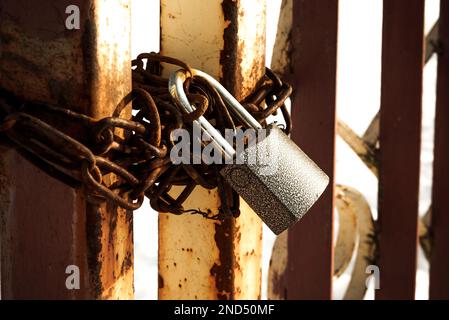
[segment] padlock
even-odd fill
[[[279,234],[301,219],[323,193],[329,182],[329,178],[286,134],[275,125],[270,125],[264,129],[234,97],[216,80],[209,75],[199,70],[191,69],[192,76],[202,77],[206,80],[216,89],[231,112],[237,116],[247,128],[251,128],[260,132],[267,131],[264,138],[238,152],[234,148],[203,116],[199,117],[196,122],[212,142],[221,149],[225,157],[234,159],[233,163],[223,165],[220,173],[231,186],[259,216],[262,220],[275,234]],[[169,81],[169,90],[171,95],[186,112],[192,112],[196,109],[189,101],[183,89],[187,75],[185,70],[181,69],[170,74]],[[262,159],[267,157],[268,161],[253,161]]]

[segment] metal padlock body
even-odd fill
[[[220,148],[225,156],[236,161],[232,164],[226,164],[220,173],[231,186],[248,204],[260,217],[263,221],[275,234],[279,234],[295,223],[305,214],[324,191],[329,182],[327,175],[283,132],[277,126],[270,126],[264,129],[234,97],[214,78],[199,70],[191,69],[195,76],[199,76],[209,81],[221,96],[231,112],[238,116],[247,127],[256,130],[266,130],[264,140],[258,139],[257,143],[251,144],[239,154],[203,116],[194,121],[209,135],[210,141]],[[192,112],[196,109],[190,103],[183,89],[183,84],[187,77],[186,71],[181,69],[171,74],[169,78],[169,92],[185,111]],[[249,161],[255,153],[259,159],[269,159],[269,163],[256,161]],[[267,167],[270,172],[266,173]]]
[[[264,222],[275,234],[279,234],[298,221],[312,206],[324,191],[329,183],[329,178],[287,135],[276,126],[271,126],[267,129],[266,137],[261,141],[246,148],[242,153],[237,155],[244,164],[228,164],[220,172],[225,179],[232,187],[260,217]],[[268,163],[254,163],[252,153],[268,160]]]

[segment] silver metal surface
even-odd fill
[[[269,132],[264,140],[247,148],[240,156],[244,158],[245,164],[234,164],[226,165],[220,172],[232,187],[249,205],[260,217],[263,221],[275,234],[279,234],[298,221],[312,206],[324,191],[329,183],[329,178],[304,152],[277,127],[273,126],[268,128]],[[262,164],[258,163],[254,164],[248,160],[253,152],[258,152],[258,158],[269,159],[268,163]]]
[[[246,127],[256,129],[261,129],[262,127],[256,119],[236,100],[234,96],[227,91],[216,79],[206,73],[196,69],[192,69],[193,75],[196,76],[201,77],[208,81],[218,92],[221,96],[223,100],[238,116],[241,120],[245,123]]]

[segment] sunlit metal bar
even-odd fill
[[[161,214],[159,218],[159,299],[256,299],[260,297],[261,283],[261,221],[242,200],[241,202],[241,216],[236,220],[230,218],[221,223],[206,220],[198,216],[175,216],[168,214]],[[221,81],[228,90],[239,100],[246,96],[264,74],[265,58],[265,0],[241,0],[185,0],[177,1],[161,0],[161,50],[162,54],[176,57],[185,61],[193,67],[208,73]],[[217,192],[198,187],[182,206],[216,213],[220,205]]]

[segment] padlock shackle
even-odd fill
[[[221,96],[223,100],[236,114],[243,123],[248,127],[257,130],[263,128],[260,124],[240,103],[235,97],[231,94],[214,78],[208,74],[202,71],[195,69],[191,69],[193,73],[193,76],[197,76],[203,78],[209,82],[218,92]]]
[[[183,88],[183,85],[187,78],[186,72],[182,69],[171,73],[169,77],[169,82],[168,87],[171,95],[180,105],[185,111],[189,113],[194,111],[195,107],[191,105],[185,92]],[[235,156],[236,152],[232,145],[222,136],[220,132],[211,125],[204,116],[200,116],[197,120],[193,121],[202,128],[208,139],[224,152],[225,156],[232,158]],[[193,69],[192,73],[198,70]]]
[[[209,82],[217,91],[224,101],[247,127],[257,130],[263,128],[260,124],[225,88],[214,78],[206,73],[196,69],[191,69],[192,76],[197,76],[202,78]],[[185,69],[181,69],[170,74],[169,81],[169,90],[173,97],[179,99],[183,108],[188,112],[194,111],[195,107],[191,106],[184,91],[183,85],[187,77]]]

